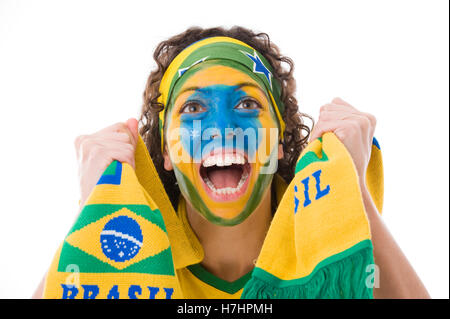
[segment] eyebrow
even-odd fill
[[[258,85],[251,82],[243,82],[241,83],[240,83],[236,86],[235,91],[247,86],[253,87],[259,89],[267,98],[267,93]],[[202,89],[202,87],[194,86],[190,87],[185,88],[178,93],[178,95],[180,95],[188,91],[197,91],[201,89]]]
[[[250,82],[243,82],[239,84],[238,84],[235,90],[237,90],[243,87],[250,86],[248,87],[253,87],[260,90],[266,97],[267,95],[267,93],[258,85],[254,83]]]

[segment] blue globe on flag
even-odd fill
[[[127,216],[119,216],[113,218],[106,223],[100,235],[100,241],[102,250],[106,257],[116,262],[123,262],[131,259],[136,256],[143,244],[143,237],[141,229],[138,223],[133,219]]]

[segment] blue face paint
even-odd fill
[[[262,138],[259,133],[258,129],[262,127],[261,123],[258,117],[261,111],[259,108],[248,109],[236,108],[243,100],[250,98],[247,93],[237,86],[219,85],[213,85],[197,89],[192,95],[187,98],[184,105],[194,104],[201,108],[201,112],[186,113],[182,113],[180,117],[180,126],[184,132],[188,132],[190,134],[182,134],[181,141],[183,147],[190,155],[194,162],[200,161],[203,154],[208,153],[214,149],[222,148],[226,149],[230,148],[239,149],[245,152],[250,158],[254,157]]]

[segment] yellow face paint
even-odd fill
[[[207,61],[191,68],[183,77],[183,81],[176,84],[166,117],[166,125],[165,138],[167,142],[167,148],[181,192],[194,208],[210,221],[222,225],[235,225],[243,221],[257,207],[272,179],[277,167],[278,133],[279,128],[276,115],[271,102],[271,98],[258,78],[240,70],[237,64],[230,62]]]

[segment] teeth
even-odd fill
[[[240,154],[225,154],[224,156],[221,154],[215,154],[217,155],[212,155],[207,157],[203,162],[202,164],[204,167],[219,166],[217,167],[229,166],[233,164],[241,164],[241,165],[245,164],[245,157]]]
[[[222,157],[218,157],[216,160],[216,165],[220,167],[225,166],[225,162],[223,158]],[[227,166],[229,166],[228,164]]]
[[[246,161],[244,156],[240,154],[230,153],[226,153],[224,154],[217,154],[209,156],[203,161],[202,166],[204,167],[219,166],[217,167],[230,166],[236,164],[245,165]],[[224,195],[230,195],[235,193],[241,189],[249,175],[247,172],[243,172],[240,180],[235,188],[231,187],[226,187],[218,189],[213,184],[208,177],[203,177],[206,184],[215,194]]]
[[[234,156],[230,155],[231,154],[226,154],[224,160],[224,165],[227,166],[232,165],[233,163]]]

